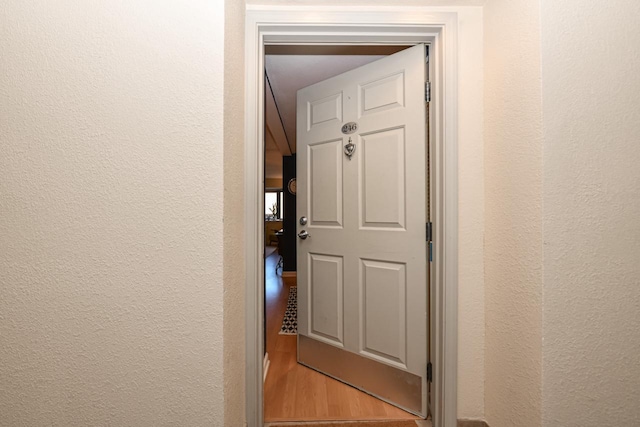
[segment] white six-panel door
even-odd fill
[[[427,409],[426,373],[428,332],[428,294],[426,224],[426,112],[424,96],[425,68],[425,46],[419,45],[298,91],[297,124],[297,216],[308,218],[305,225],[298,224],[297,234],[305,230],[310,237],[298,240],[298,361],[415,413],[425,417]],[[352,134],[342,133],[342,126],[354,122],[358,129]],[[350,158],[344,151],[350,142],[356,146]]]

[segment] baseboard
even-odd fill
[[[267,374],[270,366],[270,362],[269,358],[268,353],[265,353],[263,363],[263,382],[266,381]]]
[[[487,423],[483,420],[460,419],[459,419],[458,419],[457,423],[457,427],[489,427]]]

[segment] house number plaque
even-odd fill
[[[357,131],[358,127],[357,123],[353,122],[348,122],[342,126],[341,130],[343,134],[351,134]]]

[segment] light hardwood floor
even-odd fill
[[[279,335],[288,295],[290,284],[284,283],[281,277],[274,273],[279,254],[275,253],[265,259],[266,307],[266,347],[271,362],[264,387],[264,418],[266,422],[283,421],[338,420],[387,420],[417,419],[417,417],[358,390],[303,366],[296,362],[296,336]]]

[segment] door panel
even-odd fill
[[[362,292],[362,312],[364,316],[362,337],[364,338],[361,353],[384,362],[388,362],[401,368],[406,368],[406,266],[402,263],[395,263],[372,260],[361,260],[362,264],[361,274]]]
[[[362,200],[361,219],[360,223],[362,227],[381,228],[399,228],[404,229],[405,221],[405,171],[404,128],[395,129],[376,132],[361,136],[359,144],[361,148],[359,190]],[[384,174],[380,170],[380,165],[384,165]]]
[[[309,314],[310,318],[310,335],[322,340],[327,340],[333,344],[342,346],[343,336],[343,258],[338,256],[309,253],[310,272],[309,279],[311,295]]]
[[[308,113],[307,128],[309,130],[321,124],[325,124],[328,122],[342,122],[342,93],[338,93],[333,95],[316,100],[308,101],[307,108]]]
[[[342,139],[336,140],[325,141],[306,146],[309,164],[306,170],[307,180],[309,184],[308,195],[309,206],[307,210],[312,226],[342,226],[343,214],[343,207],[342,144]]]
[[[405,88],[404,73],[399,73],[394,75],[380,79],[374,81],[360,86],[360,104],[359,117],[368,114],[376,113],[390,109],[404,106],[404,92]]]
[[[427,408],[427,243],[425,237],[427,196],[426,183],[426,111],[424,99],[425,65],[425,47],[420,45],[300,90],[298,94],[297,130],[297,215],[309,217],[308,225],[298,225],[296,232],[307,231],[310,237],[298,240],[298,361],[416,414],[426,416]],[[355,121],[358,129],[349,135],[342,134],[342,125]],[[356,145],[352,157],[345,156],[344,147],[351,142]]]

